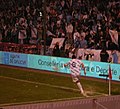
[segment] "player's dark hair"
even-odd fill
[[[72,59],[75,59],[77,57],[74,55],[72,55]]]

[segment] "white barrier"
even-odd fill
[[[101,106],[106,107],[106,109],[119,109],[120,107],[120,97],[119,95],[117,96],[109,96],[103,97],[91,98],[93,97],[84,99],[69,100],[61,101],[56,101],[44,103],[36,103],[24,104],[18,105],[6,106],[0,107],[0,109],[102,109]]]
[[[100,51],[102,50],[88,49],[79,49],[77,53],[77,57],[78,59],[81,55],[82,57],[82,59],[85,60],[96,61],[100,61]],[[118,51],[116,51],[116,52],[118,56],[118,63],[120,63],[120,52]],[[111,52],[112,51],[108,50],[107,51],[110,57]]]

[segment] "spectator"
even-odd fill
[[[117,50],[111,50],[110,61],[108,62],[115,63],[117,64],[118,62],[118,57],[116,51]]]
[[[85,36],[81,36],[80,44],[80,48],[87,48],[87,42],[84,37]]]
[[[51,32],[52,36],[54,36],[52,37],[46,36],[47,42],[47,44],[50,44],[49,39],[52,40],[52,38],[55,37],[64,37],[65,39],[65,43],[72,44],[73,44],[74,41],[74,47],[78,46],[80,48],[91,48],[91,46],[89,38],[90,36],[94,42],[94,49],[102,49],[102,47],[105,47],[110,50],[112,49],[115,50],[120,49],[120,37],[118,37],[118,46],[114,43],[113,42],[110,35],[109,34],[108,30],[116,28],[117,31],[120,32],[120,1],[118,0],[109,0],[111,1],[105,0],[95,0],[85,0],[87,1],[81,0],[47,0],[46,19],[46,27],[47,31]],[[2,0],[0,4],[0,41],[3,42],[8,42],[24,44],[29,44],[31,38],[32,39],[33,33],[35,37],[36,36],[35,40],[39,41],[43,39],[43,20],[43,10],[43,5],[41,1],[39,0],[28,0],[27,2],[22,0],[11,0],[13,1],[6,0]],[[77,32],[83,34],[80,34],[80,38],[75,39],[76,30],[77,30]],[[83,35],[84,42],[81,39],[81,35]],[[81,44],[79,43],[80,41],[79,40],[81,40]],[[86,43],[87,41],[87,45],[86,47]],[[35,30],[35,32],[32,31]],[[32,26],[31,24],[32,21]]]
[[[96,47],[93,45],[95,45],[94,41],[90,36],[87,44],[87,48],[91,48],[92,49]]]
[[[105,48],[103,48],[100,53],[100,61],[103,62],[108,62],[109,56],[109,55]]]
[[[54,47],[53,50],[53,56],[61,57],[60,56],[60,52],[59,43],[57,42]]]
[[[73,29],[73,25],[69,22],[66,26],[66,35],[68,39],[68,43],[71,44],[73,43],[73,35],[72,37]]]

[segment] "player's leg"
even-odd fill
[[[76,83],[81,93],[84,93],[83,89],[78,77],[74,76],[72,76],[73,82]]]
[[[84,91],[80,82],[81,81],[77,81],[76,83],[81,92],[82,95],[84,92]]]
[[[74,83],[75,82],[76,83],[80,91],[83,96],[87,97],[86,93],[85,93],[81,84],[80,81],[79,77],[72,77]]]
[[[84,91],[80,82],[79,80],[78,82],[76,82],[77,85],[80,90],[82,95],[86,97],[88,97],[86,93]]]

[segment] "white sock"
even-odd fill
[[[80,82],[78,82],[77,85],[83,95],[84,92],[82,86]]]

